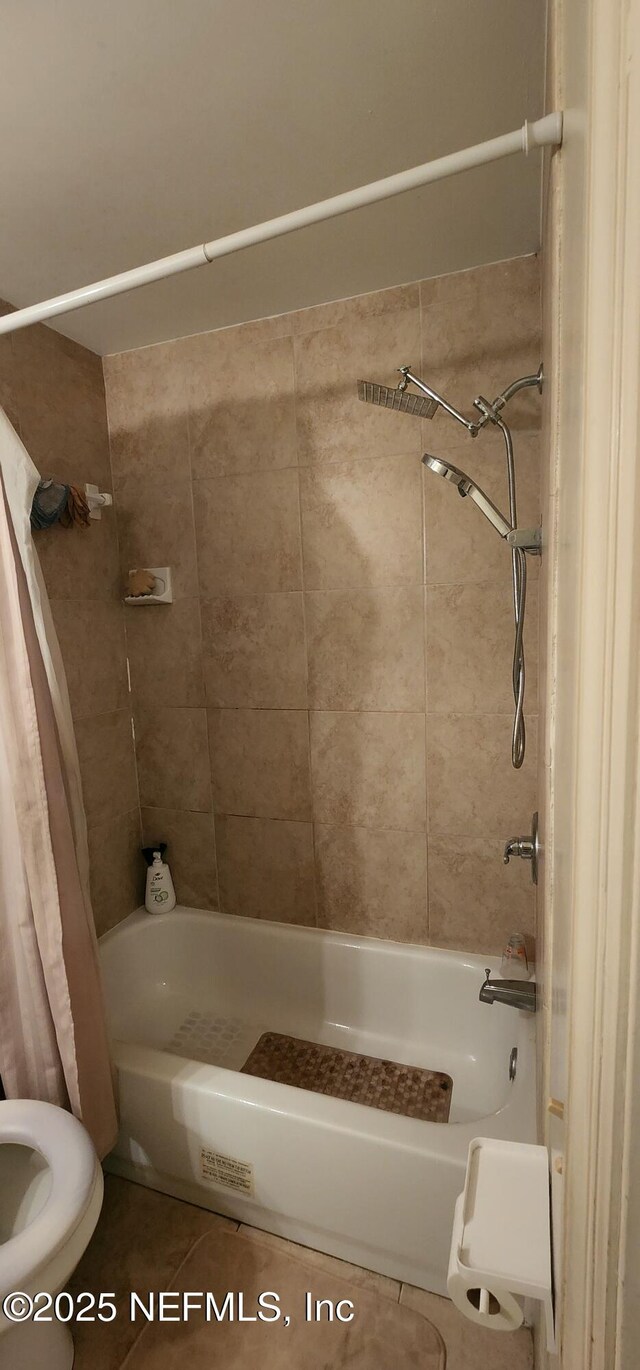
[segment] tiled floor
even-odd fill
[[[141,1329],[128,1319],[128,1294],[132,1289],[141,1294],[175,1288],[171,1281],[194,1244],[206,1234],[238,1231],[238,1224],[209,1212],[108,1175],[102,1214],[96,1232],[70,1286],[72,1293],[115,1291],[119,1316],[111,1323],[79,1323],[73,1331],[77,1350],[73,1370],[120,1370]],[[531,1338],[526,1330],[513,1334],[486,1332],[465,1321],[447,1300],[308,1249],[303,1249],[274,1236],[242,1225],[240,1232],[253,1242],[302,1257],[305,1263],[384,1299],[391,1299],[424,1316],[439,1330],[446,1347],[446,1370],[532,1370]]]

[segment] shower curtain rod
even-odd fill
[[[481,165],[521,152],[527,154],[537,147],[562,145],[562,112],[553,112],[534,122],[527,121],[520,129],[485,142],[407,170],[251,227],[163,258],[0,317],[0,334],[6,334],[31,325],[211,262],[218,258],[314,224]]]

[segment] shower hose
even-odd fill
[[[512,766],[517,769],[521,767],[524,759],[526,743],[526,735],[524,711],[525,677],[525,662],[523,636],[527,585],[527,568],[525,551],[521,548],[512,548],[512,576],[515,632],[512,671],[512,682],[515,707],[512,740]],[[505,442],[507,466],[510,522],[513,528],[517,527],[516,489],[513,444],[510,430],[504,420],[496,417],[494,421],[501,431]]]

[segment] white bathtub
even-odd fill
[[[134,914],[102,938],[102,959],[119,1082],[121,1134],[106,1166],[113,1172],[388,1275],[444,1294],[454,1201],[462,1188],[469,1140],[478,1135],[535,1141],[533,1016],[503,1006],[480,1004],[478,994],[489,958],[178,908],[167,915]],[[425,1122],[238,1073],[252,1048],[266,1029],[450,1074],[454,1080],[449,1124]],[[192,1033],[202,1040],[213,1065],[188,1058]],[[518,1050],[516,1079],[509,1082],[509,1058],[514,1045]]]

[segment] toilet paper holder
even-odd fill
[[[459,1311],[479,1325],[505,1331],[514,1330],[523,1323],[523,1299],[533,1299],[542,1303],[548,1352],[556,1350],[551,1268],[550,1190],[548,1156],[546,1147],[497,1139],[477,1138],[470,1142],[464,1190],[456,1201],[447,1284],[449,1294]]]

